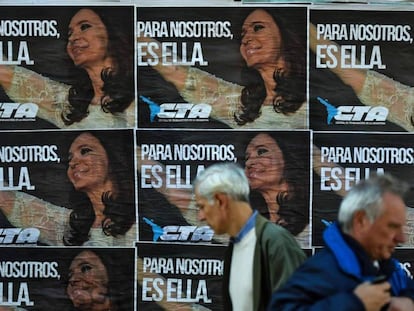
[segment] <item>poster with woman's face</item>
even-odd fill
[[[100,129],[105,128],[133,128],[135,117],[134,38],[134,11],[132,6],[21,6],[2,5],[0,12],[0,87],[0,129],[43,129],[66,128]]]
[[[129,215],[128,220],[135,224],[134,139],[132,130],[56,131],[18,132],[2,132],[0,147],[0,198],[3,203],[0,207],[0,228],[14,228],[25,231],[27,235],[32,232],[31,237],[19,232],[23,239],[19,241],[17,233],[11,239],[3,240],[2,244],[25,244],[60,245],[64,243],[63,238],[69,230],[70,219],[73,212],[91,220],[85,230],[89,231],[95,218],[104,215],[117,214]]]
[[[309,87],[310,105],[310,127],[315,130],[340,131],[413,131],[412,111],[414,78],[412,74],[414,63],[412,59],[414,29],[412,8],[392,7],[371,7],[369,11],[350,6],[343,6],[338,9],[326,8],[322,9],[314,7],[310,10],[309,47],[310,75]]]
[[[137,80],[139,118],[138,127],[199,128],[281,129],[292,128],[307,128],[306,73],[306,36],[307,16],[305,7],[179,7],[138,7],[136,28],[137,36]]]
[[[413,174],[414,152],[413,143],[414,135],[407,133],[361,133],[315,132],[313,141],[315,146],[313,157],[313,205],[312,210],[313,236],[313,245],[322,245],[321,234],[327,223],[331,222],[336,220],[339,206],[343,196],[356,184],[361,180],[368,179],[371,175],[382,174],[390,174],[402,180],[410,185],[413,183]],[[407,211],[407,239],[405,246],[414,246],[413,229],[413,212],[410,207]],[[414,206],[413,192],[409,192],[405,202],[407,206]]]
[[[113,309],[130,311],[134,310],[134,285],[135,249],[131,248],[118,249],[114,248],[46,248],[20,247],[16,248],[2,247],[0,263],[0,305],[18,310],[42,310],[47,311],[60,310],[64,311],[75,310],[85,311],[90,310],[108,310]]]
[[[198,218],[197,209],[193,200],[192,181],[207,167],[216,163],[234,162],[244,168],[250,187],[250,205],[273,222],[282,224],[296,236],[304,248],[309,246],[310,147],[310,131],[257,131],[187,130],[137,130],[138,186],[138,212],[140,228],[139,237],[140,241],[194,243],[214,243],[223,242],[221,235],[217,237],[206,222]]]

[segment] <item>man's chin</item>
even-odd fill
[[[379,259],[380,260],[387,260],[391,258],[394,252],[394,249],[390,250],[388,250],[382,253]]]

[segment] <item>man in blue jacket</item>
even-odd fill
[[[199,212],[199,219],[206,221],[216,234],[228,234],[231,238],[225,260],[223,280],[223,310],[230,311],[263,311],[267,308],[272,292],[281,286],[304,260],[306,256],[295,239],[286,229],[267,220],[251,207],[249,201],[249,187],[248,180],[243,170],[234,163],[222,163],[210,166],[199,175],[194,184],[195,199]]]
[[[350,190],[341,203],[338,216],[338,222],[328,226],[324,232],[325,247],[304,263],[298,269],[281,289],[273,293],[269,310],[299,311],[303,310],[340,311],[368,310],[373,311],[383,310],[394,311],[414,311],[414,283],[402,269],[398,261],[391,256],[396,246],[405,241],[404,227],[406,223],[406,208],[403,198],[408,189],[407,185],[388,175],[381,175],[362,181]]]

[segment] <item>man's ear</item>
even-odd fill
[[[357,211],[356,211],[353,216],[353,227],[354,231],[358,230],[359,231],[364,228],[365,228],[366,225],[370,223],[365,211],[361,210]]]
[[[229,198],[227,194],[219,192],[214,194],[214,199],[216,200],[220,207],[228,208],[228,202]]]

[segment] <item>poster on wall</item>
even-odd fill
[[[179,8],[163,7],[138,7],[136,28],[137,36],[137,87],[138,93],[139,127],[185,128],[296,129],[308,128],[307,101],[306,90],[307,82],[306,67],[307,11],[306,7],[206,7]]]
[[[209,311],[222,310],[222,285],[224,262],[225,246],[215,245],[194,245],[176,244],[172,248],[170,244],[162,243],[137,243],[138,258],[137,271],[138,280],[137,302],[138,310],[158,311],[167,310],[190,310]]]
[[[216,236],[207,224],[199,221],[193,198],[192,184],[197,175],[210,165],[226,162],[235,162],[244,168],[251,188],[250,201],[252,207],[271,220],[284,226],[295,236],[303,248],[309,247],[310,235],[309,222],[310,172],[310,132],[306,130],[286,131],[268,131],[172,130],[137,130],[138,198],[139,240],[170,243],[174,242],[207,244],[227,242],[227,237]]]
[[[404,10],[373,10],[355,10],[311,9],[309,29],[310,63],[310,127],[315,130],[342,131],[413,131],[413,91],[414,79],[412,74],[414,63],[412,58],[414,29],[413,18],[414,12],[410,6]]]
[[[0,272],[0,305],[9,310],[36,310],[51,311],[60,310],[64,311],[77,310],[121,310],[130,311],[134,310],[134,295],[135,281],[134,277],[135,257],[135,249],[131,248],[116,249],[112,248],[65,248],[21,247],[15,248],[1,247]]]
[[[413,253],[413,249],[411,248],[405,248],[401,247],[403,248],[397,248],[394,254],[395,258],[399,261],[403,269],[408,275],[412,280],[414,276],[414,268]]]
[[[366,179],[375,174],[390,174],[404,181],[412,186],[414,173],[413,168],[414,159],[413,136],[409,133],[370,133],[360,132],[352,133],[314,132],[313,140],[315,147],[313,155],[313,196],[312,219],[312,245],[322,245],[321,233],[328,223],[336,220],[338,208],[342,198],[353,186],[361,180]],[[413,226],[413,215],[414,209],[409,208],[407,212],[408,237],[404,246],[414,247]],[[411,190],[406,198],[406,205],[410,207],[414,206],[414,195]]]
[[[90,6],[86,7],[64,6],[32,6],[2,6],[0,12],[0,129],[81,128],[123,128],[135,126],[134,38],[134,6]]]
[[[0,240],[2,244],[81,245],[108,246],[133,246],[136,239],[135,202],[134,139],[132,130],[56,131],[3,132],[0,147],[0,210],[0,227],[4,236],[6,228],[15,229],[7,231],[9,238]]]

